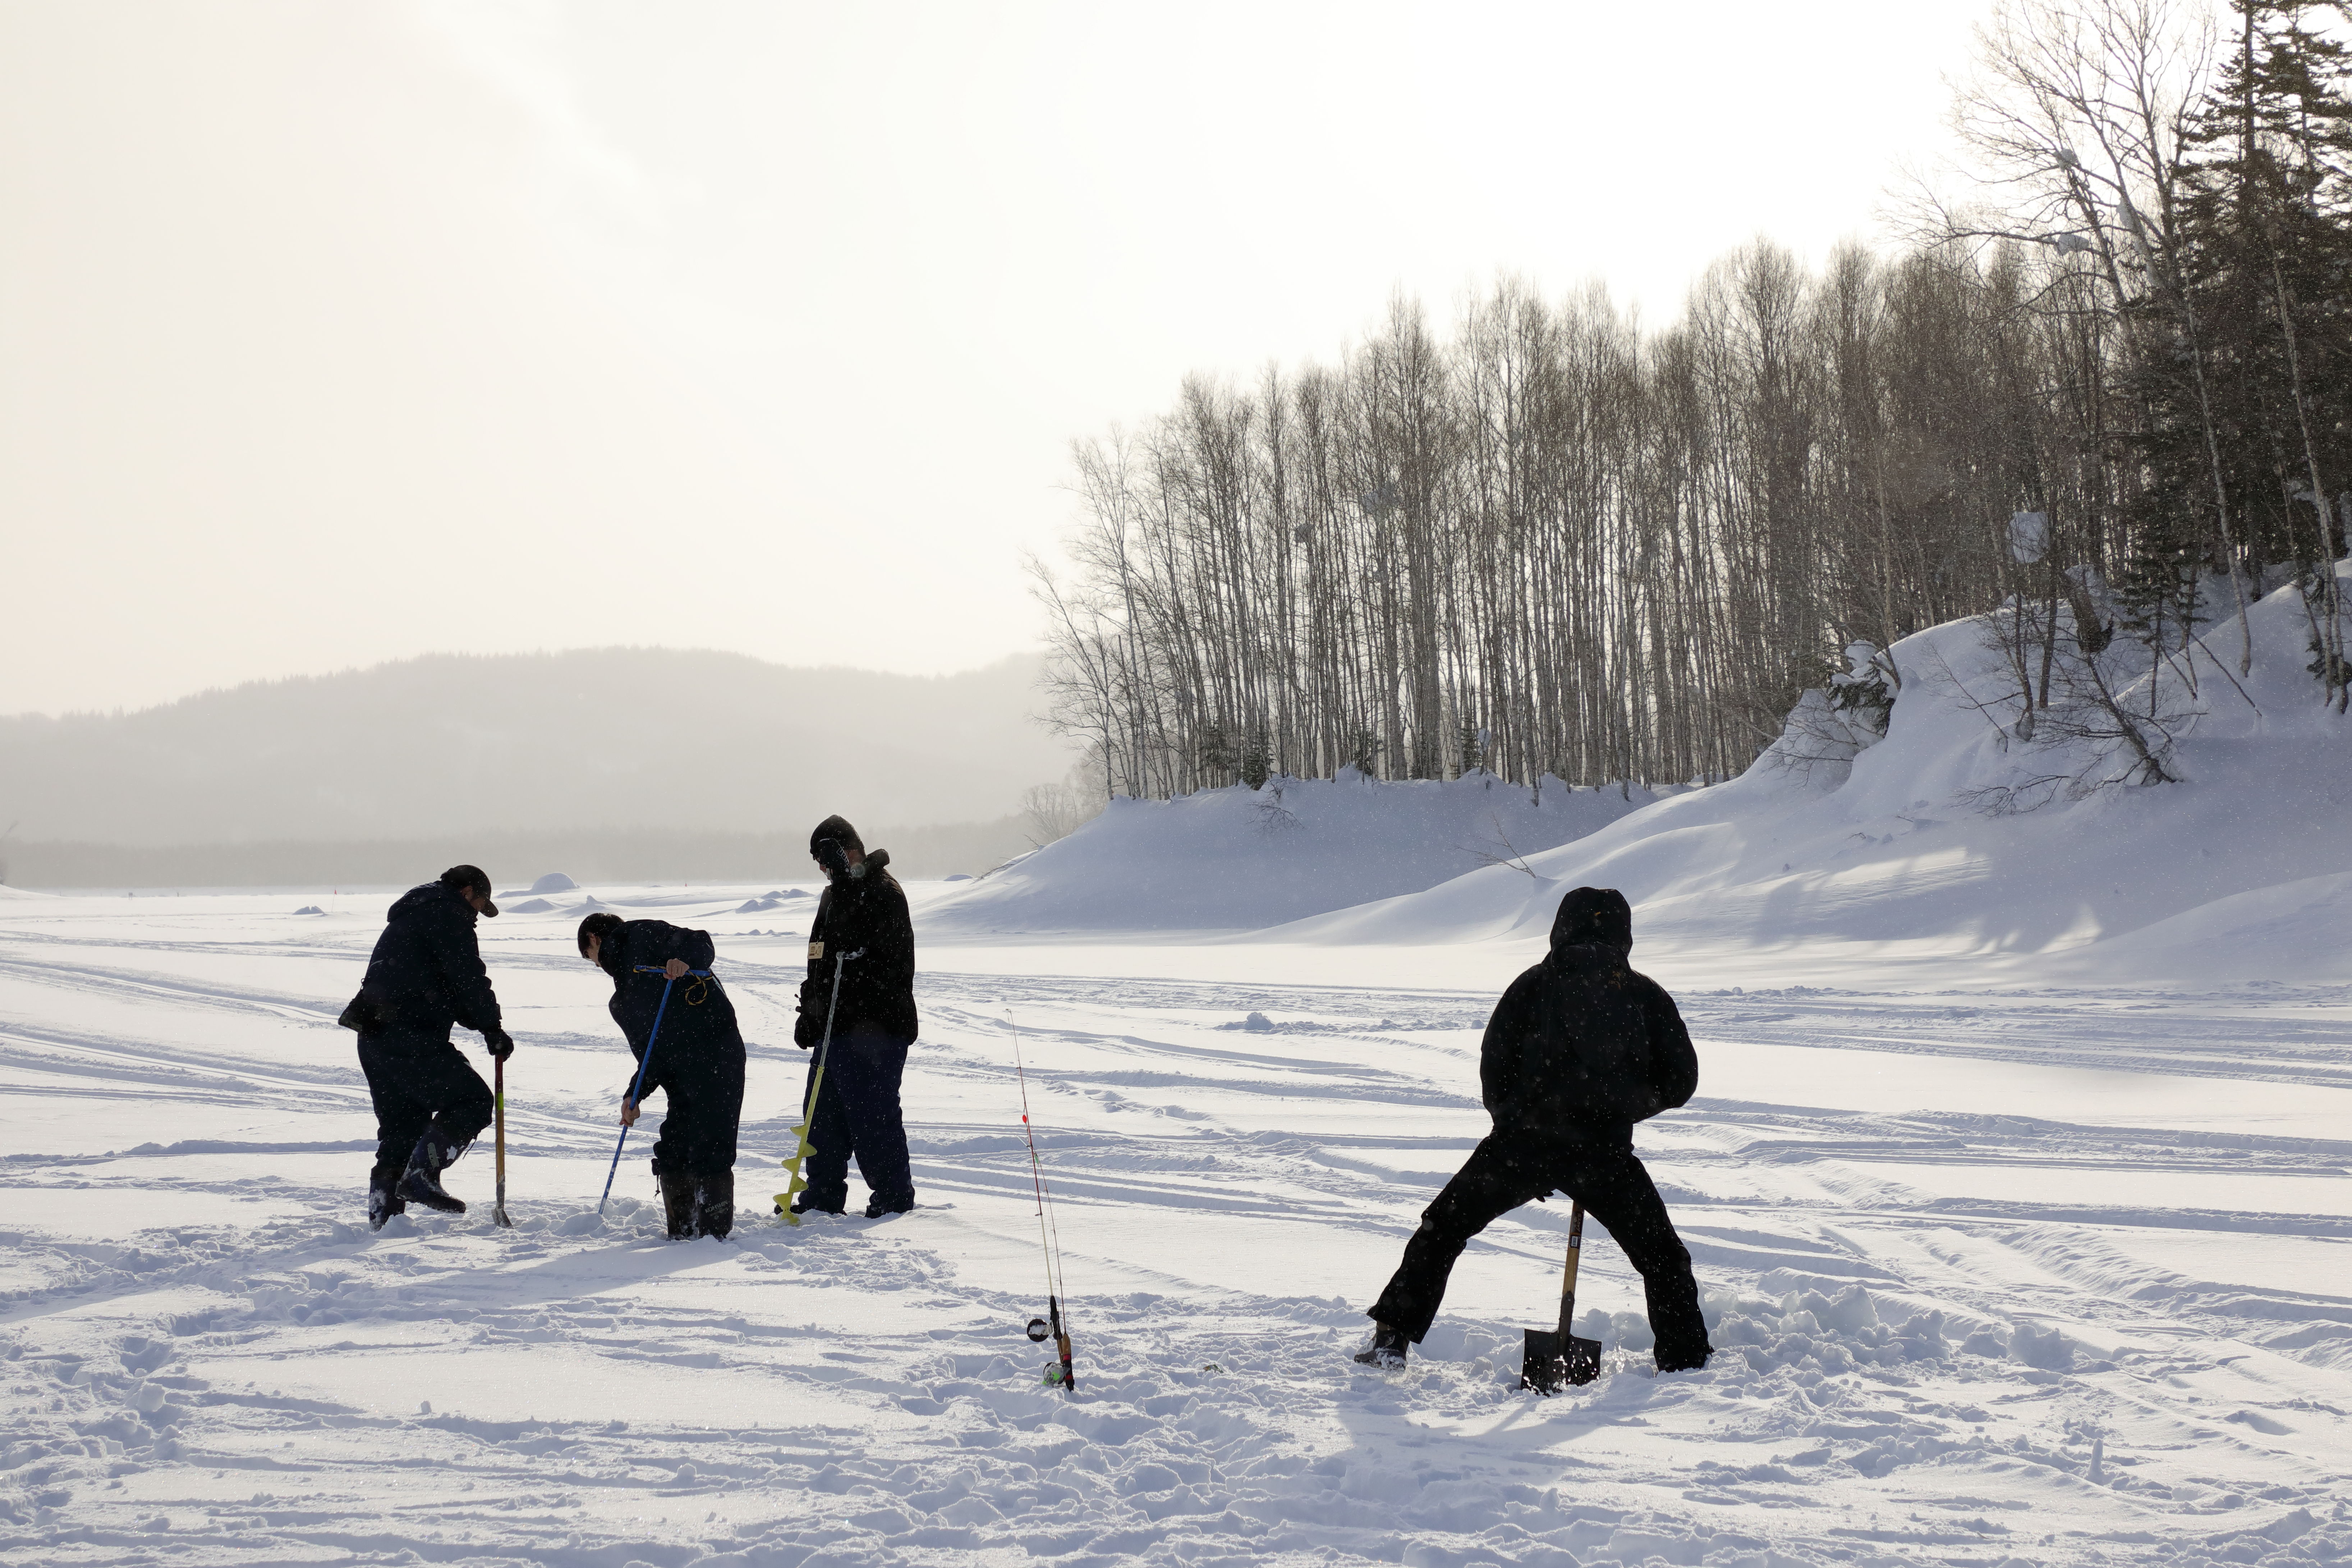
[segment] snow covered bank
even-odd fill
[[[1256,929],[1430,888],[1483,864],[1524,858],[1579,838],[1659,798],[1645,789],[1574,789],[1549,779],[1540,793],[1480,773],[1450,782],[1378,783],[1345,771],[1339,781],[1270,780],[1257,790],[1237,785],[1168,801],[1121,800],[1072,835],[1013,863],[929,911],[924,928],[952,939],[997,932],[1100,932]]]
[[[2254,606],[2258,656],[2251,677],[2233,680],[2238,631],[2227,623],[2206,633],[2231,669],[2199,655],[2200,713],[2186,721],[2170,760],[2179,784],[2120,784],[2073,800],[2053,774],[2084,763],[2083,749],[2019,741],[2015,702],[2001,703],[2000,658],[1975,623],[1947,624],[1909,638],[1892,650],[1905,679],[1884,739],[1847,761],[1817,761],[1819,745],[1793,733],[1736,782],[1662,801],[1516,868],[1486,868],[1423,891],[1291,924],[1265,941],[1409,945],[1486,939],[1540,940],[1562,889],[1581,884],[1620,887],[1636,905],[1643,961],[1663,975],[1836,979],[1864,965],[1875,984],[1900,983],[1900,971],[1949,984],[1954,962],[1976,974],[2071,984],[2219,984],[2243,981],[2352,982],[2352,947],[2343,937],[2352,910],[2352,721],[2322,710],[2320,684],[2304,668],[2303,609],[2289,588]],[[2118,693],[2126,707],[2151,701],[2145,680]],[[2158,698],[2168,707],[2184,701],[2170,676]]]

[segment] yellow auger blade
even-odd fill
[[[776,1210],[789,1226],[798,1226],[802,1217],[792,1210],[793,1198],[807,1188],[808,1183],[803,1172],[804,1160],[814,1151],[809,1140],[810,1123],[805,1121],[792,1128],[796,1139],[796,1147],[793,1154],[779,1163],[790,1173],[786,1190],[774,1195]]]

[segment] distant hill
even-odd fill
[[[1028,785],[1064,777],[1072,751],[1028,720],[1038,660],[1014,658],[970,673],[935,678],[785,667],[723,652],[614,647],[528,656],[432,656],[331,675],[249,684],[127,714],[0,717],[0,828],[13,819],[18,855],[41,841],[131,846],[441,840],[452,835],[655,829],[678,833],[800,834],[829,812],[894,827],[1002,821]]]

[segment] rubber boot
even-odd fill
[[[697,1178],[698,1185],[698,1227],[701,1235],[722,1239],[730,1233],[734,1217],[734,1172],[730,1170]]]
[[[698,1190],[694,1177],[688,1173],[656,1171],[662,1197],[667,1233],[670,1239],[687,1239],[698,1235],[697,1217]]]
[[[438,1176],[464,1152],[465,1146],[453,1142],[436,1121],[420,1137],[397,1189],[397,1196],[443,1213],[463,1215],[467,1205],[444,1190]]]

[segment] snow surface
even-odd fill
[[[777,887],[602,888],[481,927],[519,1048],[509,1071],[512,1231],[490,1226],[486,1150],[451,1174],[473,1215],[360,1223],[373,1121],[339,1011],[357,982],[389,896],[317,895],[323,915],[291,915],[284,895],[18,899],[0,906],[0,1563],[457,1563],[594,1568],[907,1563],[1956,1564],[2352,1563],[2352,976],[2346,973],[2345,727],[2283,653],[2231,696],[2222,678],[2176,760],[2189,782],[1995,817],[1980,792],[2047,771],[2047,753],[2009,740],[1972,632],[1942,627],[1893,649],[1906,677],[1885,738],[1852,757],[1780,754],[1739,781],[1624,811],[1611,796],[1507,797],[1498,824],[1559,812],[1549,846],[1511,833],[1520,861],[1446,877],[1496,785],[1282,787],[1298,826],[1262,830],[1268,791],[1127,808],[977,884],[915,884],[925,1026],[906,1083],[920,1209],[782,1228],[761,1212],[798,1108],[804,1058],[787,1043],[811,900]],[[1411,1370],[1375,1375],[1346,1359],[1415,1218],[1487,1125],[1475,1091],[1478,1033],[1499,988],[1536,952],[1561,888],[1619,885],[1637,902],[1637,962],[1675,986],[1702,1056],[1701,1095],[1637,1136],[1694,1254],[1719,1354],[1702,1373],[1655,1375],[1636,1281],[1607,1237],[1588,1237],[1580,1325],[1609,1346],[1601,1381],[1549,1402],[1515,1389],[1521,1331],[1550,1321],[1566,1205],[1529,1205],[1475,1241]],[[707,926],[752,1044],[740,1176],[747,1221],[727,1243],[663,1241],[637,1137],[609,1216],[595,1214],[626,1056],[571,931],[592,908]],[[1080,1394],[1047,1392],[1021,1325],[1045,1306],[1009,1017],[1023,1028],[1030,1099],[1066,1252]],[[2295,648],[2289,601],[2261,605],[2266,647]]]
[[[1721,1355],[1702,1373],[1655,1376],[1637,1288],[1612,1242],[1588,1243],[1583,1325],[1611,1345],[1603,1380],[1550,1402],[1515,1390],[1519,1337],[1555,1300],[1564,1205],[1529,1205],[1473,1244],[1423,1353],[1402,1376],[1369,1374],[1345,1359],[1417,1213],[1485,1128],[1474,1075],[1477,1034],[1516,945],[1456,943],[1367,982],[1358,949],[1288,945],[1281,981],[1216,977],[1242,944],[1160,942],[1057,950],[1171,977],[1108,979],[1041,960],[1056,950],[927,941],[907,1105],[923,1207],[904,1217],[779,1226],[759,1210],[796,1111],[803,1057],[786,1043],[803,929],[750,933],[746,888],[596,889],[596,905],[707,925],[753,1043],[740,1174],[747,1222],[728,1243],[663,1241],[637,1137],[608,1219],[594,1214],[626,1052],[603,1013],[607,984],[570,951],[571,910],[484,922],[485,948],[520,1046],[509,1070],[512,1232],[490,1226],[486,1149],[451,1175],[473,1215],[359,1223],[373,1127],[348,1035],[334,1027],[389,899],[320,895],[326,917],[293,917],[280,896],[37,900],[0,912],[1,1182],[0,1560],[11,1563],[456,1562],[560,1565],[880,1563],[2019,1563],[2352,1562],[2352,1069],[2345,986],[1904,989],[1859,973],[1849,987],[1685,991],[1705,1069],[1701,1098],[1639,1136],[1695,1254]],[[1044,1307],[1006,1008],[1024,1028],[1031,1097],[1067,1255],[1081,1394],[1047,1393],[1021,1324]]]

